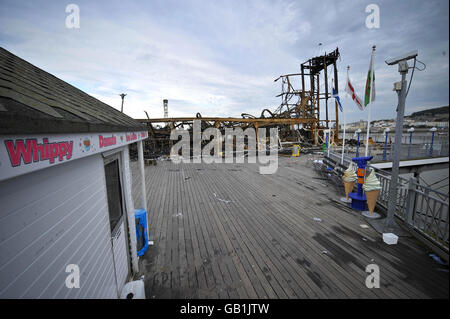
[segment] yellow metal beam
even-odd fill
[[[143,123],[174,122],[189,122],[195,120],[218,122],[249,123],[270,124],[293,124],[308,123],[312,123],[317,120],[313,118],[233,118],[211,117],[204,117],[200,118],[192,117],[188,117],[184,118],[164,118],[142,119],[136,119],[136,121]]]

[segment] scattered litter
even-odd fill
[[[153,246],[154,245],[154,241],[150,241],[149,240],[148,245]]]
[[[374,262],[376,260],[372,259],[371,258],[371,262]]]
[[[369,227],[369,226],[365,224],[361,224],[360,227],[364,229],[370,228]]]
[[[178,213],[171,216],[175,217],[182,217],[182,213]]]
[[[383,233],[383,240],[386,244],[390,245],[395,244],[397,244],[398,238],[398,236],[392,233]]]
[[[442,261],[440,257],[433,253],[432,253],[428,255],[434,259],[432,260],[435,260],[438,264],[443,265],[449,266],[447,265],[449,264],[447,264],[443,261]]]
[[[190,179],[192,177],[185,177],[185,181]]]
[[[325,250],[321,252],[324,254],[328,254],[328,252],[329,251]]]
[[[365,237],[362,237],[363,242],[364,241],[368,241],[367,240]]]
[[[218,198],[216,193],[213,193],[214,197],[218,200],[226,203],[230,203],[232,201],[228,200],[223,200],[225,199]]]
[[[322,219],[317,217],[314,217],[313,220],[318,222],[322,222]]]
[[[120,298],[123,299],[145,299],[145,295],[144,282],[143,280],[135,280],[137,281],[132,281],[125,284],[121,291]]]

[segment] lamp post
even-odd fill
[[[429,156],[432,157],[433,155],[433,148],[434,138],[435,132],[438,130],[436,129],[438,128],[434,127],[430,129],[430,132],[432,132],[432,138],[431,143]]]
[[[123,114],[123,109],[124,99],[127,94],[121,93],[123,94],[119,94],[119,96],[120,96],[122,100],[121,107],[121,111]]]
[[[399,226],[395,224],[394,216],[397,206],[397,205],[399,166],[401,153],[401,149],[403,125],[407,87],[406,75],[410,67],[407,62],[408,59],[411,59],[411,55],[415,57],[418,53],[414,52],[412,54],[405,57],[398,58],[392,62],[386,62],[387,64],[394,63],[398,64],[398,71],[401,75],[401,81],[394,83],[394,90],[398,96],[397,115],[396,119],[395,136],[394,153],[392,159],[391,181],[389,187],[389,198],[388,203],[387,216],[384,222],[383,232],[389,232],[400,231]]]
[[[387,128],[384,131],[385,139],[383,155],[383,161],[386,161],[387,149],[388,134],[390,130],[391,129]]]
[[[410,156],[410,150],[412,142],[412,135],[414,131],[414,127],[412,127],[408,129],[407,132],[409,132],[409,139],[408,154],[408,159]]]
[[[394,218],[398,203],[398,188],[399,181],[401,148],[403,131],[403,125],[405,109],[405,105],[408,89],[406,78],[409,69],[415,67],[409,67],[407,60],[416,59],[419,51],[415,50],[404,54],[398,57],[389,59],[384,62],[389,65],[398,65],[398,71],[401,76],[401,81],[395,82],[393,91],[397,92],[398,102],[396,112],[397,114],[395,128],[395,133],[394,148],[392,156],[392,162],[391,177],[388,190],[386,191],[387,197],[387,214],[386,218],[375,220],[371,220],[370,224],[380,233],[389,233],[404,234],[404,230],[399,226],[397,224]]]
[[[355,132],[357,135],[357,144],[356,153],[356,157],[359,157],[359,151],[360,141],[360,137],[361,129],[359,129]]]

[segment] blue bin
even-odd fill
[[[137,255],[142,257],[148,248],[148,233],[147,218],[147,214],[146,210],[142,209],[135,209],[135,216],[137,247]]]

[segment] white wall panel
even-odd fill
[[[118,232],[116,237],[113,238],[113,244],[114,258],[116,273],[118,287],[122,287],[126,282],[128,278],[129,270],[126,245],[124,221],[122,221]]]
[[[116,298],[117,294],[114,273],[104,178],[103,158],[98,154],[0,182],[0,298]],[[68,289],[65,285],[65,280],[68,274],[65,270],[67,264],[77,264],[80,269],[80,289]]]

